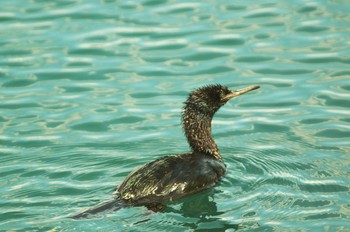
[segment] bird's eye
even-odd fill
[[[220,98],[223,98],[227,95],[223,92],[225,91],[220,91]]]

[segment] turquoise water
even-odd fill
[[[350,2],[333,0],[326,1],[274,0],[252,1],[129,1],[72,1],[14,0],[2,2],[0,8],[0,152],[1,197],[0,230],[21,231],[249,231],[350,231],[350,176],[350,28]],[[67,216],[111,198],[112,191],[135,167],[164,155],[185,152],[189,149],[181,130],[180,119],[182,103],[191,89],[210,83],[221,83],[233,89],[259,83],[261,88],[231,101],[216,114],[213,123],[213,133],[229,171],[216,188],[168,205],[169,209],[163,213],[153,213],[141,207],[123,209],[116,212],[106,212],[90,220],[70,220]]]

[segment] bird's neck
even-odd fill
[[[189,144],[193,152],[198,152],[207,154],[211,155],[217,159],[222,161],[222,158],[220,154],[217,146],[212,136],[211,131],[211,123],[213,115],[202,114],[198,114],[198,112],[194,113],[185,107],[183,114],[183,128]]]

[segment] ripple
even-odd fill
[[[214,39],[210,41],[205,42],[201,43],[204,45],[217,46],[228,46],[228,47],[232,46],[236,46],[241,45],[245,43],[245,40],[241,38],[221,38],[219,39]]]
[[[240,57],[234,60],[236,62],[254,63],[261,62],[270,61],[274,59],[273,57],[269,57],[255,56],[251,56],[249,57]]]
[[[330,76],[336,77],[341,76],[350,76],[350,71],[339,71],[334,73]]]
[[[12,220],[24,218],[24,219],[30,217],[31,215],[32,214],[21,211],[10,211],[8,212],[3,212],[0,221],[4,221],[2,222],[9,220],[9,219]]]
[[[66,65],[66,67],[85,67],[93,65],[89,62],[80,61],[82,62],[77,61],[79,62],[68,62]]]
[[[295,59],[294,61],[302,63],[306,63],[311,64],[318,63],[322,64],[323,63],[331,63],[335,62],[344,63],[349,63],[349,60],[337,57],[320,57],[316,58],[311,58]]]
[[[224,73],[233,71],[234,69],[229,67],[223,66],[215,66],[217,67],[208,68],[210,69],[205,69],[197,71],[190,73],[186,73],[186,75],[199,75],[206,74],[204,75],[217,74]]]
[[[27,103],[12,103],[12,104],[10,103],[0,104],[0,109],[10,109],[14,110],[14,109],[31,108],[35,108],[40,107],[40,104],[35,103],[31,103],[29,102]]]
[[[19,49],[14,49],[8,50],[10,49],[4,49],[0,50],[0,53],[1,55],[13,57],[20,56],[32,55],[33,53],[33,51],[29,49],[21,48]]]
[[[321,94],[316,97],[324,102],[324,105],[331,106],[336,106],[346,108],[348,108],[348,100],[345,98],[349,95],[347,94],[344,96],[337,96],[338,94],[331,92],[330,91],[327,95],[325,94]]]
[[[343,217],[343,215],[339,213],[322,213],[324,212],[320,213],[319,212],[315,215],[310,215],[305,217],[304,219],[307,220],[315,220],[334,218],[339,218]]]
[[[290,131],[290,127],[282,125],[270,124],[265,124],[255,123],[254,125],[255,131],[267,131],[282,132],[286,132]]]
[[[246,29],[252,26],[248,24],[240,24],[236,23],[234,24],[227,24],[225,27],[225,28],[233,30],[242,29]]]
[[[307,13],[312,12],[317,10],[317,6],[303,6],[305,7],[301,7],[298,11],[300,13]]]
[[[106,175],[107,174],[103,171],[91,171],[84,173],[80,173],[76,175],[75,176],[73,179],[79,181],[87,181],[98,180],[100,176],[101,177]]]
[[[181,39],[198,34],[200,34],[204,32],[201,30],[195,30],[193,29],[188,31],[187,30],[179,31],[173,30],[169,30],[168,33],[165,29],[165,31],[153,31],[153,32],[148,34],[148,37],[152,39]]]
[[[168,2],[166,1],[152,0],[148,0],[143,2],[142,1],[142,5],[147,6],[153,6],[165,4]]]
[[[328,206],[331,205],[331,202],[327,200],[312,200],[302,199],[298,199],[292,204],[295,206],[297,206],[305,208],[315,208],[324,206]]]
[[[127,124],[132,123],[136,123],[141,122],[145,120],[146,119],[142,117],[132,116],[126,116],[124,117],[119,117],[119,118],[106,122],[109,124],[121,124],[125,123]]]
[[[174,38],[173,34],[180,33],[178,29],[169,27],[165,28],[166,27],[112,27],[114,28],[110,28],[95,30],[84,34],[80,34],[78,38],[88,38],[98,36],[106,36],[116,34],[120,36],[135,37],[139,35],[145,35],[149,36],[161,34],[170,35],[170,37]],[[156,38],[162,38],[160,37],[156,36],[158,37]]]
[[[325,31],[329,31],[330,29],[329,27],[317,26],[303,26],[295,28],[295,31],[298,32],[315,33],[323,32]]]
[[[11,167],[11,170],[6,171],[2,170],[0,173],[1,173],[1,176],[6,177],[6,176],[17,175],[20,173],[24,173],[26,170],[26,168],[15,167]]]
[[[350,132],[348,131],[337,129],[326,129],[319,132],[315,133],[315,136],[330,138],[335,138],[333,139],[340,138],[350,138]]]
[[[211,60],[222,57],[226,56],[228,55],[224,53],[214,52],[198,52],[198,53],[191,55],[190,55],[183,57],[183,60],[186,61],[204,61]]]
[[[139,93],[134,93],[130,94],[131,97],[136,98],[142,98],[140,99],[151,98],[156,97],[159,95],[153,92],[137,92]]]
[[[225,9],[229,11],[238,11],[243,10],[247,8],[246,6],[230,4],[230,5],[225,6]]]
[[[188,47],[187,46],[186,44],[176,44],[172,43],[172,44],[153,45],[153,46],[148,45],[148,46],[142,48],[141,50],[148,51],[166,50],[176,50],[184,48]],[[164,60],[163,58],[162,60]]]
[[[172,76],[175,74],[169,71],[161,70],[154,70],[152,71],[142,71],[137,73],[142,76],[150,77],[157,76],[155,77],[166,76]]]
[[[113,51],[103,50],[105,49],[87,48],[79,48],[77,49],[73,49],[68,51],[68,54],[71,55],[87,55],[100,56],[104,56],[111,57],[115,56],[115,53]]]
[[[51,171],[51,172],[47,174],[47,177],[50,179],[58,179],[67,178],[73,175],[72,171]]]
[[[291,154],[285,154],[288,153],[284,150],[276,148],[264,147],[255,147],[253,148],[244,148],[235,149],[236,154],[235,154],[234,158],[226,157],[225,156],[225,160],[233,159],[235,161],[229,163],[238,163],[241,165],[240,168],[245,173],[245,177],[253,175],[259,175],[257,176],[252,176],[254,181],[247,179],[248,180],[240,179],[243,183],[247,181],[251,183],[247,187],[255,186],[255,188],[267,184],[280,184],[288,186],[296,186],[297,181],[299,177],[297,174],[293,174],[297,171],[306,170],[312,169],[313,165],[312,164],[297,162],[293,161],[294,154],[290,151]],[[266,178],[261,178],[262,175]]]
[[[31,85],[35,83],[35,80],[21,79],[15,79],[17,80],[12,80],[4,83],[2,86],[5,87],[26,87]]]
[[[105,124],[101,122],[86,122],[84,123],[79,123],[71,126],[72,131],[73,130],[76,130],[92,132],[99,132],[106,131],[108,130],[108,126]]]
[[[18,176],[22,177],[32,177],[39,176],[47,174],[47,171],[45,170],[33,170],[35,171],[31,171],[23,172],[24,173]]]
[[[311,183],[300,183],[299,186],[301,190],[314,193],[315,192],[323,193],[340,192],[348,192],[349,190],[350,189],[346,186],[334,183],[336,181],[329,181],[323,180],[325,181],[307,181]]]
[[[329,119],[316,118],[312,118],[310,119],[306,119],[300,120],[300,123],[305,124],[319,124],[325,122],[329,121],[327,120]]]
[[[286,75],[299,75],[313,73],[313,70],[301,69],[276,69],[268,68],[265,68],[261,69],[257,69],[253,71],[260,74],[269,74]]]
[[[279,16],[279,14],[274,12],[262,12],[260,13],[257,12],[253,13],[249,15],[245,16],[245,18],[260,18],[275,17]]]
[[[86,193],[86,190],[81,188],[81,186],[79,187],[63,187],[57,188],[55,189],[50,191],[50,194],[56,196],[62,196],[66,195],[71,196],[71,195],[73,196],[77,195],[78,196],[83,194]]]
[[[0,122],[5,122],[10,121],[4,117],[0,116]]]

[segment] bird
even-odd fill
[[[141,166],[130,173],[113,193],[114,197],[112,201],[106,202],[70,217],[76,219],[85,218],[110,208],[118,209],[130,206],[144,206],[153,211],[158,212],[162,211],[166,208],[165,204],[187,196],[195,194],[215,186],[226,173],[226,166],[211,133],[211,124],[214,114],[231,99],[238,96],[261,87],[258,85],[254,85],[238,90],[231,90],[227,87],[219,84],[213,84],[197,88],[190,93],[187,99],[184,103],[182,114],[182,124],[183,130],[189,144],[191,151],[181,154],[175,154],[162,157]]]

